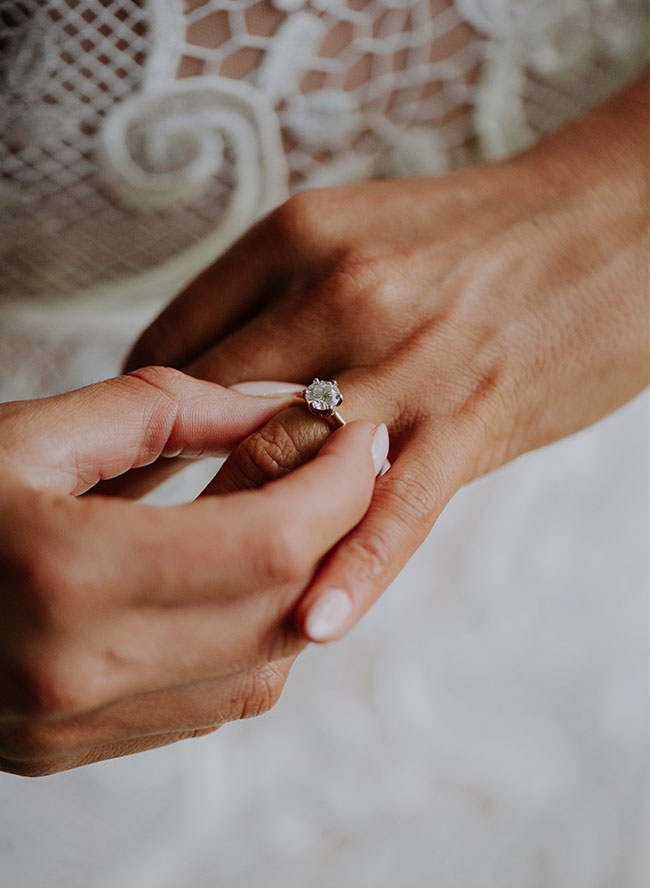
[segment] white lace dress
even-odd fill
[[[212,737],[38,781],[0,775],[0,864],[3,884],[17,888],[251,888],[349,886],[469,888],[608,888],[645,885],[647,701],[644,529],[647,525],[644,399],[569,441],[528,457],[461,492],[395,585],[351,637],[335,647],[310,651],[296,665],[280,705],[262,720],[227,727]],[[263,213],[297,189],[379,176],[434,173],[511,154],[615,91],[647,62],[647,6],[636,0],[126,0],[0,0],[0,397],[45,395],[114,374],[133,335],[179,286]]]

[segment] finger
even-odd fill
[[[306,310],[286,299],[257,316],[237,329],[183,369],[195,377],[216,381],[226,386],[245,381],[269,378],[299,379],[307,383],[317,375],[327,378],[346,365],[349,349],[342,335],[336,334],[324,340],[318,335],[318,328],[323,325],[322,308],[315,302]]]
[[[280,412],[261,428],[240,442],[230,455],[205,493],[222,494],[261,487],[270,480],[282,477],[314,457],[333,431],[326,420],[313,416],[305,406],[294,406]],[[363,371],[350,371],[339,376],[339,387],[345,398],[340,410],[347,420],[366,419],[377,425],[385,421],[391,432],[391,438],[399,434],[398,403],[392,400],[384,378],[378,373],[369,374]]]
[[[49,772],[108,757],[107,751],[114,750],[116,755],[128,754],[150,748],[153,740],[168,743],[217,728],[228,722],[259,715],[269,710],[278,700],[295,656],[280,661],[217,679],[210,679],[168,689],[133,695],[80,716],[53,720],[26,720],[0,726],[0,759],[18,766],[47,768]]]
[[[217,261],[200,274],[182,293],[177,296],[141,335],[125,361],[125,372],[144,366],[162,364],[179,368],[187,364],[211,343],[227,334],[244,322],[273,294],[281,287],[280,278],[281,256],[274,241],[261,235],[260,226],[256,226],[234,245]]]
[[[16,686],[26,685],[14,702],[19,711],[22,700],[36,699],[37,705],[60,714],[80,713],[131,694],[226,674],[285,656],[296,650],[296,630],[290,618],[304,584],[322,556],[362,518],[371,499],[375,468],[372,452],[373,432],[370,422],[353,423],[333,434],[319,457],[296,472],[262,489],[224,498],[207,497],[190,505],[160,509],[93,497],[81,499],[60,498],[52,515],[45,503],[26,509],[24,519],[39,527],[36,563],[29,565],[35,579],[33,628],[28,631],[30,657],[26,660],[19,645],[4,652],[9,661],[18,657]],[[40,508],[50,515],[50,527],[35,512]]]
[[[5,405],[0,413],[2,447],[10,464],[33,486],[77,495],[89,489],[100,480],[114,477],[132,468],[150,464],[160,457],[190,457],[227,452],[242,437],[261,425],[286,403],[286,398],[256,398],[229,391],[215,385],[194,379],[169,368],[149,367],[127,376],[109,380],[69,393],[42,400]]]
[[[457,431],[437,429],[428,435],[421,435],[410,442],[388,470],[377,482],[372,503],[365,518],[334,550],[323,563],[300,602],[296,612],[296,625],[308,640],[316,642],[328,642],[339,638],[357,622],[395,577],[429,532],[438,516],[452,495],[467,479],[467,443]]]
[[[105,496],[117,496],[128,499],[137,499],[148,493],[187,465],[187,458],[166,458],[162,457],[149,465],[134,469],[112,479],[101,482],[93,488],[93,493]],[[304,384],[299,384],[276,381],[257,381],[229,387],[234,391],[258,397],[276,397],[280,395],[291,395],[301,392],[304,388]]]
[[[119,561],[133,564],[124,590],[126,599],[134,603],[159,605],[165,602],[216,600],[215,595],[250,598],[252,591],[299,580],[309,573],[322,555],[361,519],[371,499],[375,473],[373,454],[374,426],[368,422],[352,422],[332,435],[315,460],[262,489],[225,497],[204,496],[191,504],[160,509],[139,505],[127,507],[116,500],[105,501],[115,508],[110,523],[115,529]],[[119,557],[119,548],[124,548],[124,558]]]

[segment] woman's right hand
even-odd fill
[[[254,399],[166,368],[148,369],[53,398],[0,405],[0,731],[0,768],[34,777],[151,748],[212,731],[225,722],[264,712],[277,700],[294,657],[304,645],[290,618],[301,592],[321,557],[361,520],[370,502],[376,472],[388,452],[387,431],[365,422],[352,423],[333,434],[315,460],[290,475],[259,490],[214,497],[209,490],[194,503],[161,509],[108,497],[81,496],[98,482],[164,457],[224,452],[286,405],[287,397]]]

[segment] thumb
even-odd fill
[[[11,403],[0,406],[0,449],[3,465],[33,486],[79,496],[99,481],[118,476],[132,468],[148,465],[160,457],[195,457],[227,453],[238,441],[258,428],[285,406],[292,396],[287,392],[271,397],[256,397],[228,390],[215,384],[193,378],[167,367],[148,367],[128,375],[111,379],[65,394],[39,400]]]

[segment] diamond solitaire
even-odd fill
[[[327,419],[332,425],[342,426],[345,422],[337,411],[337,407],[342,403],[343,399],[336,381],[327,381],[316,378],[302,393],[305,403],[312,414]]]

